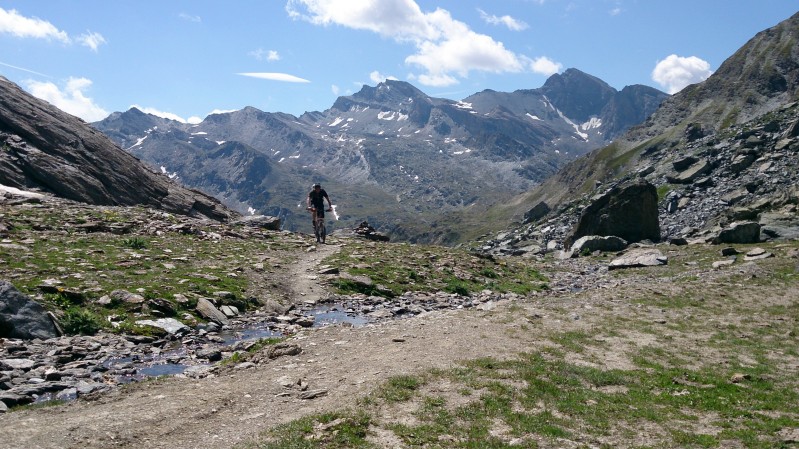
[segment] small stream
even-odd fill
[[[213,362],[183,364],[190,355],[185,346],[177,341],[161,352],[147,357],[129,357],[109,360],[107,366],[124,367],[129,364],[135,371],[116,378],[122,383],[137,381],[150,377],[166,376],[184,373],[187,369],[196,370],[203,370],[211,366]],[[232,351],[242,343],[251,342],[266,338],[278,338],[284,336],[281,332],[271,329],[267,323],[261,322],[230,329],[224,329],[216,333],[218,348],[221,352]],[[348,324],[356,327],[365,325],[369,322],[367,318],[344,311],[339,304],[330,304],[316,307],[303,313],[314,318],[314,328],[340,324]]]

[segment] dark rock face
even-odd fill
[[[137,159],[117,147],[110,139],[81,120],[31,96],[5,78],[0,77],[0,147],[0,184],[23,189],[40,189],[71,200],[100,205],[143,205],[185,215],[202,216],[218,220],[228,219],[235,214],[216,200],[197,191],[186,189],[151,171]]]
[[[47,311],[39,304],[20,292],[11,284],[5,281],[0,281],[0,338],[13,338],[29,340],[36,338],[44,339],[58,337],[59,333]]]
[[[658,198],[655,186],[645,181],[636,181],[629,184],[615,187],[597,198],[588,206],[584,209],[576,227],[563,244],[569,248],[577,238],[589,235],[612,236],[620,237],[629,242],[636,242],[647,239],[655,241],[660,241],[660,229],[658,219]]]

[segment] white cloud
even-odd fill
[[[247,54],[258,60],[277,61],[282,58],[276,50],[265,50],[260,48],[250,52]]]
[[[540,57],[535,59],[530,62],[530,67],[533,72],[548,76],[560,72],[562,69],[562,64],[555,62],[550,59],[546,57]]]
[[[178,17],[183,20],[196,23],[201,23],[202,21],[201,17],[200,16],[192,15],[185,13],[179,13]]]
[[[67,33],[59,29],[49,22],[35,17],[31,18],[25,17],[21,15],[15,10],[6,10],[0,7],[0,33],[7,33],[22,38],[56,39],[65,43],[70,43],[70,39]]]
[[[710,69],[709,63],[695,56],[686,57],[682,57],[672,54],[657,63],[652,73],[652,80],[661,85],[670,95],[678,92],[688,85],[700,82],[706,79],[713,73]]]
[[[150,107],[144,107],[137,104],[133,104],[128,108],[135,108],[145,113],[172,120],[184,123],[195,125],[200,123],[205,119],[199,116],[191,116],[187,119],[174,113],[162,111],[158,109]],[[234,112],[237,110],[225,110],[215,109],[207,114],[206,117],[215,114],[221,114]]]
[[[150,107],[144,107],[134,104],[129,107],[138,109],[143,112],[149,114],[159,117],[184,123],[190,123],[189,121],[176,114],[162,111],[158,109]]]
[[[95,104],[93,100],[85,95],[84,91],[88,89],[92,84],[91,80],[84,78],[72,78],[71,76],[62,90],[55,84],[51,82],[42,82],[29,80],[25,83],[30,93],[34,96],[50,103],[62,110],[66,112],[81,118],[87,122],[92,122],[104,119],[109,113],[99,106]]]
[[[336,96],[339,96],[340,92],[340,90],[339,86],[335,85],[331,85],[331,89],[332,93]]]
[[[378,84],[383,82],[387,80],[397,80],[397,78],[393,76],[389,75],[384,75],[382,74],[378,71],[374,71],[370,73],[370,79],[373,83]]]
[[[66,44],[72,44],[73,40],[65,31],[60,30],[50,22],[35,17],[29,18],[21,15],[15,10],[6,10],[0,7],[0,34],[10,34],[16,37],[23,38],[32,38],[52,40],[54,39],[62,42]],[[75,39],[78,43],[91,49],[92,51],[97,52],[99,46],[106,43],[105,39],[101,34],[94,32],[88,31]]]
[[[480,9],[477,9],[482,19],[486,22],[493,25],[505,25],[509,29],[513,31],[521,31],[528,28],[530,26],[526,23],[518,20],[508,15],[501,16],[491,15]]]
[[[224,110],[218,109],[214,109],[213,111],[208,114],[209,115],[218,114],[222,114],[235,112],[237,111],[236,109]]]
[[[412,76],[423,84],[434,86],[446,86],[459,83],[457,77],[466,78],[471,70],[496,73],[519,72],[529,69],[526,63],[528,59],[509,50],[490,36],[474,32],[464,23],[453,19],[448,11],[439,8],[432,12],[423,13],[414,0],[364,0],[356,2],[349,0],[288,0],[286,9],[290,17],[323,26],[334,24],[360,30],[368,30],[401,43],[412,43],[417,51],[404,59],[407,64],[421,68],[425,73]]]
[[[90,48],[92,51],[97,52],[98,47],[106,42],[105,38],[101,34],[94,32],[89,32],[88,30],[86,34],[81,35],[76,39],[80,44]]]
[[[237,73],[239,75],[256,78],[263,79],[278,81],[300,83],[310,83],[310,81],[302,78],[297,77],[293,75],[282,73],[258,72],[249,72],[245,73]]]

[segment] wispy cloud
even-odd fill
[[[507,15],[501,16],[491,15],[487,13],[481,9],[477,9],[482,19],[486,22],[493,25],[504,25],[509,29],[513,31],[521,31],[530,27],[528,24],[522,21],[516,19],[511,16]]]
[[[668,93],[673,94],[678,92],[688,85],[697,83],[703,81],[712,75],[709,63],[695,56],[686,57],[682,57],[672,54],[657,63],[652,73],[652,80],[656,82],[664,88]]]
[[[32,95],[48,102],[66,112],[81,118],[87,122],[92,122],[100,120],[108,116],[108,112],[94,102],[90,97],[86,96],[85,91],[91,87],[92,81],[85,78],[72,78],[71,76],[63,87],[59,87],[55,83],[49,82],[29,81],[25,82],[28,90]]]
[[[247,54],[253,57],[257,60],[266,60],[270,62],[277,61],[281,59],[281,57],[278,52],[279,51],[273,50],[265,50],[259,47],[259,49],[251,51]]]
[[[80,35],[76,39],[80,44],[90,48],[92,51],[97,52],[99,46],[106,43],[105,38],[100,34],[95,32],[91,32],[87,31],[87,33]]]
[[[200,16],[187,14],[182,12],[178,16],[180,19],[186,21],[196,23],[200,23],[202,22],[202,18]]]
[[[388,79],[393,80],[397,80],[397,78],[393,76],[389,75],[384,75],[382,74],[378,71],[374,71],[370,73],[370,80],[376,84],[382,83]]]
[[[310,83],[310,81],[296,76],[284,73],[266,72],[247,72],[245,73],[237,73],[238,75],[262,79],[277,81],[299,83]]]
[[[405,58],[406,64],[420,68],[422,73],[409,75],[424,85],[433,86],[445,86],[457,84],[460,78],[466,78],[471,71],[478,71],[496,73],[529,71],[529,58],[506,49],[502,43],[487,35],[474,32],[468,25],[452,18],[449,12],[440,8],[428,13],[423,12],[414,0],[359,1],[343,0],[288,0],[286,10],[291,18],[323,26],[334,24],[359,30],[368,30],[401,43],[412,43],[417,51]]]
[[[544,56],[535,59],[530,62],[530,67],[533,72],[548,76],[552,75],[561,71],[562,69],[562,64],[556,62]]]

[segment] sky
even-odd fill
[[[643,84],[674,94],[687,85],[702,81],[754,35],[785,20],[799,10],[798,0],[231,0],[0,0],[0,74],[33,94],[90,123],[133,107],[156,115],[195,124],[211,113],[234,111],[249,106],[268,112],[283,112],[298,116],[307,111],[324,111],[339,98],[389,79],[408,81],[429,96],[459,100],[486,89],[505,92],[541,87],[549,77],[572,67],[599,78],[618,90],[628,85]]]

